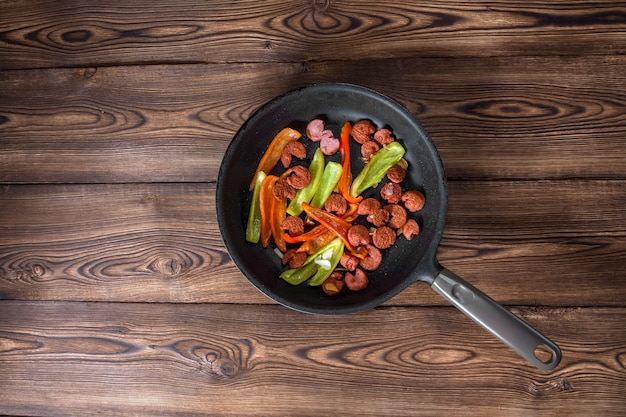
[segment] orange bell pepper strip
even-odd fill
[[[333,240],[337,238],[337,236],[335,232],[324,227],[325,232],[319,236],[313,239],[306,241],[299,246],[296,251],[299,252],[304,252],[310,255],[314,254],[322,248]]]
[[[303,210],[313,219],[334,232],[344,243],[346,248],[353,254],[361,259],[365,258],[369,252],[363,247],[354,248],[352,244],[349,241],[347,235],[348,229],[353,225],[342,218],[341,218],[323,210],[318,209],[306,203],[302,203]]]
[[[284,128],[274,137],[261,159],[253,176],[250,186],[249,191],[253,190],[256,177],[259,172],[262,171],[269,175],[280,159],[282,152],[285,146],[290,142],[297,140],[301,137],[301,133],[296,130],[289,128]]]
[[[287,209],[286,199],[279,199],[275,197],[272,199],[271,210],[271,220],[270,227],[272,236],[275,244],[278,249],[282,252],[286,252],[286,243],[282,236],[281,225],[286,217],[286,207]]]
[[[350,137],[352,126],[350,122],[346,122],[341,129],[340,138],[340,147],[342,170],[342,174],[338,184],[338,188],[343,197],[350,203],[353,204],[359,203],[364,197],[360,196],[352,197],[350,194],[350,189],[352,181],[350,147]]]
[[[275,184],[278,180],[278,177],[274,175],[268,175],[262,182],[259,192],[259,206],[261,217],[260,241],[263,247],[267,247],[269,245],[272,235],[272,230],[271,226],[272,220],[272,208],[273,200],[275,200],[274,193],[274,188]]]

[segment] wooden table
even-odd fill
[[[412,2],[402,1],[109,1],[56,2],[8,0],[0,3],[0,414],[27,416],[146,415],[315,416],[503,415],[622,416],[626,410],[626,3],[606,1]],[[216,221],[215,184],[224,151],[240,125],[260,105],[292,88],[321,81],[345,81],[373,88],[403,103],[424,125],[441,153],[449,181],[449,215],[438,259],[555,341],[563,350],[563,362],[551,373],[537,370],[421,284],[414,285],[378,309],[343,317],[310,316],[279,306],[257,291],[236,268],[224,248]]]

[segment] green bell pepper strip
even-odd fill
[[[335,239],[307,258],[303,265],[296,269],[289,269],[280,274],[280,278],[293,285],[298,285],[304,282],[318,273],[320,269],[325,269],[315,262],[317,260],[322,260],[329,250],[333,253],[329,259],[331,266],[335,260],[333,256],[339,251],[339,259],[343,250],[343,242],[339,239]],[[330,270],[329,275],[334,269],[334,267]]]
[[[324,169],[324,156],[321,150],[318,148],[314,154],[312,161],[309,167],[309,170],[311,174],[311,181],[306,187],[297,191],[295,197],[290,203],[287,209],[287,213],[294,216],[300,215],[302,211],[302,202],[309,203],[315,194],[322,180]]]
[[[331,251],[329,262],[331,266],[327,269],[321,265],[314,276],[309,280],[308,284],[311,286],[319,286],[328,278],[338,265],[342,255],[344,251],[344,242],[340,239],[334,239],[336,240],[330,243],[332,244],[336,241],[338,242],[334,246],[321,254],[323,255]]]
[[[260,204],[259,193],[261,184],[267,175],[261,170],[256,178],[249,214],[246,230],[246,241],[257,244],[260,238],[261,223]]]
[[[322,208],[329,196],[330,196],[337,185],[342,174],[342,165],[336,162],[329,161],[324,169],[322,179],[314,196],[310,203],[313,207]]]
[[[395,141],[386,145],[377,152],[369,161],[358,175],[353,181],[350,190],[350,195],[356,197],[363,193],[367,189],[374,186],[380,182],[386,174],[389,169],[401,160],[405,153],[405,150],[399,142]]]

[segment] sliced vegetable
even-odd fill
[[[319,225],[326,230],[323,234],[313,239],[303,242],[297,250],[299,252],[304,252],[310,255],[316,252],[324,246],[329,243],[337,237],[334,231],[328,229],[324,226]]]
[[[342,161],[341,163],[342,167],[342,174],[338,184],[338,188],[343,197],[350,203],[359,203],[363,198],[358,195],[352,196],[350,192],[350,188],[352,181],[350,147],[350,134],[352,130],[352,126],[350,122],[346,122],[343,126],[340,135],[340,150]]]
[[[362,259],[367,255],[367,250],[363,247],[354,248],[347,237],[348,229],[353,225],[344,219],[327,212],[314,207],[303,202],[303,209],[312,219],[327,227],[335,233],[344,243],[347,249],[356,256]]]
[[[314,286],[319,286],[329,277],[338,265],[344,251],[345,243],[340,239],[337,238],[329,244],[330,248],[325,251],[321,254],[322,258],[320,262],[316,261],[320,267],[314,276],[309,281],[309,285]]]
[[[287,208],[287,213],[294,216],[300,215],[302,211],[302,202],[306,202],[309,203],[312,199],[316,192],[322,179],[324,170],[324,156],[319,147],[315,152],[311,163],[309,167],[309,170],[311,174],[311,181],[306,187],[297,191],[296,195]]]
[[[329,276],[337,265],[333,264],[338,253],[340,258],[343,251],[344,243],[335,237],[331,242],[321,248],[312,255],[309,256],[303,265],[296,269],[289,269],[280,274],[281,278],[293,285],[301,284],[310,278],[315,277],[317,283],[327,272]],[[321,285],[322,281],[314,285]]]
[[[278,180],[278,177],[274,175],[267,175],[261,184],[259,192],[259,206],[261,219],[260,240],[263,247],[268,247],[272,235],[271,221],[273,199],[275,199],[273,190],[275,185]]]
[[[271,218],[270,227],[272,236],[275,244],[278,249],[284,253],[287,249],[286,248],[286,243],[282,236],[281,225],[286,217],[286,202],[285,198],[279,199],[275,197],[272,200],[270,211]]]
[[[367,189],[374,186],[380,182],[386,174],[387,170],[400,161],[405,154],[405,150],[399,142],[394,141],[380,149],[376,154],[372,156],[370,160],[354,180],[350,189],[350,196],[355,197],[359,196]]]
[[[337,185],[342,175],[342,167],[338,162],[329,161],[324,169],[322,179],[314,196],[310,203],[311,206],[318,208],[322,207]],[[304,207],[302,203],[300,207]]]
[[[258,173],[262,171],[268,174],[270,173],[280,159],[283,149],[289,142],[297,140],[301,137],[301,133],[296,130],[289,128],[284,128],[275,136],[261,159],[252,179],[250,186],[249,191],[253,190]]]
[[[265,172],[260,172],[256,179],[252,199],[246,230],[246,241],[253,243],[258,243],[260,238],[261,230],[261,222],[260,203],[259,194],[262,183],[266,176]]]

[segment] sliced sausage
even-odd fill
[[[405,179],[406,173],[405,169],[401,166],[401,165],[397,164],[389,168],[387,172],[387,176],[389,180],[395,183],[400,183]]]
[[[285,179],[276,181],[274,188],[274,196],[279,199],[293,199],[296,193],[296,189],[288,183]]]
[[[323,136],[320,141],[320,149],[322,153],[329,156],[335,154],[339,150],[340,146],[340,141],[331,134],[330,136]]]
[[[289,268],[294,269],[298,268],[303,265],[307,258],[307,254],[304,252],[299,252],[295,249],[290,249],[282,256],[282,261],[283,265],[289,264]]]
[[[390,203],[396,203],[401,201],[402,195],[402,190],[400,185],[396,183],[392,182],[387,182],[382,188],[380,193],[382,198]]]
[[[380,201],[374,198],[364,198],[359,204],[356,212],[360,215],[368,215],[381,208],[381,204]]]
[[[369,282],[367,276],[363,270],[358,268],[353,272],[355,273],[347,272],[344,278],[345,284],[350,290],[354,291],[358,291],[362,290],[366,288]]]
[[[340,264],[345,268],[350,271],[353,271],[358,267],[360,260],[359,258],[345,251],[340,259]]]
[[[382,208],[390,213],[390,218],[387,224],[390,227],[394,229],[400,229],[404,224],[407,220],[407,213],[405,208],[398,204],[388,204]]]
[[[364,270],[372,271],[376,269],[381,265],[382,261],[382,255],[379,249],[374,246],[370,244],[365,246],[369,254],[365,258],[360,261],[360,265]]]
[[[292,157],[294,156],[297,158],[302,159],[306,157],[306,148],[301,142],[297,141],[290,141],[283,149],[281,155],[281,161],[282,165],[286,168],[290,166],[292,162]]]
[[[358,224],[352,226],[348,229],[347,236],[348,240],[352,246],[356,247],[365,245],[371,243],[371,238],[368,229],[362,225]]]
[[[380,144],[381,145],[385,145],[390,143],[394,141],[394,139],[391,131],[385,128],[382,128],[375,132],[374,136],[374,140]]]
[[[338,272],[333,272],[322,284],[322,289],[324,293],[330,296],[335,296],[339,294],[343,289],[345,284],[343,278],[342,274]]]
[[[311,179],[311,174],[308,168],[301,165],[297,165],[292,168],[291,174],[287,177],[287,183],[297,190],[304,188],[310,183]]]
[[[369,140],[362,144],[361,149],[361,154],[364,160],[367,161],[375,154],[380,150],[380,146],[377,142],[370,140]]]
[[[396,234],[394,230],[388,226],[383,226],[376,229],[372,236],[372,241],[375,246],[380,249],[387,249],[395,243],[396,239]]]
[[[324,206],[325,210],[331,213],[335,213],[338,216],[342,216],[346,213],[348,205],[347,200],[340,194],[336,193],[332,193],[325,202]]]
[[[303,219],[297,216],[287,216],[281,224],[281,230],[286,231],[289,235],[294,236],[300,235],[304,233],[304,223]]]
[[[420,191],[411,190],[404,193],[401,198],[405,206],[409,211],[414,212],[421,210],[423,208],[425,201],[425,197]]]
[[[419,234],[420,230],[419,228],[419,224],[413,219],[409,219],[404,225],[402,228],[402,232],[404,236],[407,240],[412,240],[413,237]]]
[[[382,208],[378,208],[372,213],[367,216],[367,221],[377,227],[380,227],[384,225],[389,221],[390,217],[390,213]]]
[[[362,144],[370,140],[370,136],[375,133],[376,129],[372,122],[368,120],[360,120],[353,125],[352,129],[351,134],[355,141]]]

